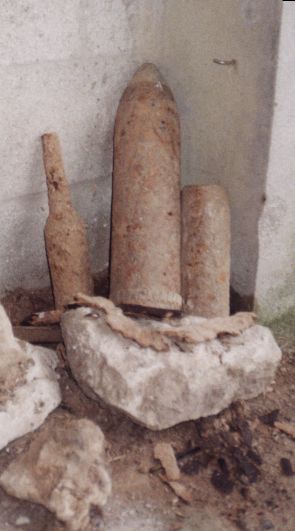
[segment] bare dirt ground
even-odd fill
[[[112,473],[113,494],[105,510],[105,530],[110,531],[170,531],[177,530],[196,531],[231,531],[237,529],[248,531],[272,530],[281,531],[295,531],[295,439],[272,426],[275,419],[295,425],[295,332],[290,332],[292,323],[281,322],[276,324],[274,331],[283,352],[283,359],[272,389],[265,395],[249,401],[235,404],[216,416],[182,424],[170,429],[159,432],[152,432],[135,424],[124,416],[85,397],[73,379],[67,367],[62,364],[58,369],[63,396],[61,408],[77,416],[90,418],[103,429],[107,441],[107,456]],[[0,531],[57,531],[65,528],[50,513],[40,506],[9,497],[0,488]],[[170,442],[176,453],[181,474],[180,482],[186,486],[191,495],[191,503],[186,503],[179,498],[164,481],[164,472],[153,456],[154,445],[160,441]],[[30,313],[39,309],[48,293],[40,294],[38,305],[19,292],[17,300],[5,299],[15,325]],[[32,438],[30,434],[12,443],[0,453],[0,473],[17,454],[21,452]],[[93,531],[102,528],[93,520]],[[14,304],[18,307],[18,316],[13,309]]]

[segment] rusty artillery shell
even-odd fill
[[[135,74],[129,83],[120,101],[115,124],[112,217],[111,276],[111,299],[118,305],[146,308],[156,310],[179,310],[181,306],[180,239],[181,222],[180,217],[180,134],[179,119],[175,102],[171,91],[154,65],[145,63]]]
[[[208,186],[186,186],[182,192],[182,293],[185,313],[207,317],[229,316],[230,262],[230,212],[227,197],[222,187],[215,185]]]
[[[89,255],[85,224],[72,206],[69,187],[65,175],[58,136],[52,133],[42,135],[43,158],[47,181],[48,192],[49,214],[45,227],[45,241],[56,308],[62,308],[73,300],[73,296],[79,292],[93,294],[93,280],[91,275]]]

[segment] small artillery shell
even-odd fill
[[[215,185],[208,186],[186,186],[182,192],[182,292],[185,313],[209,318],[229,315],[230,262],[230,212],[227,197],[222,187]]]
[[[49,212],[45,227],[45,236],[46,248],[56,308],[61,309],[67,304],[73,301],[73,296],[79,292],[92,295],[93,291],[93,282],[91,274],[89,255],[85,224],[72,206],[69,187],[65,176],[59,142],[57,135],[52,133],[43,135],[42,140],[44,165],[47,179]]]
[[[115,123],[112,216],[111,277],[111,298],[116,304],[121,305],[160,310],[179,310],[181,306],[180,239],[180,133],[179,120],[175,102],[171,92],[155,66],[151,64],[144,64],[135,74],[128,85],[120,101]]]

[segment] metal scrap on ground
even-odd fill
[[[138,322],[124,315],[121,309],[115,306],[112,301],[102,297],[93,297],[81,294],[78,294],[75,298],[75,302],[83,306],[87,306],[103,312],[102,315],[106,322],[113,330],[122,334],[125,338],[133,340],[143,347],[151,347],[160,352],[168,350],[170,344],[168,339],[155,330],[150,328],[144,327]]]

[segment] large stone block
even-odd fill
[[[65,313],[62,319],[62,329],[67,351],[68,360],[74,376],[86,394],[94,398],[99,398],[124,412],[137,422],[153,430],[165,429],[178,423],[218,413],[233,401],[250,398],[266,391],[273,381],[276,368],[281,358],[281,353],[269,329],[256,324],[235,337],[229,336],[200,343],[182,351],[176,344],[169,351],[157,352],[151,348],[142,348],[134,341],[125,338],[111,329],[103,318],[91,313],[89,309],[81,308]],[[181,320],[181,324],[192,325],[207,321],[196,317],[190,316]],[[172,324],[148,320],[144,322],[146,326],[173,328]]]

